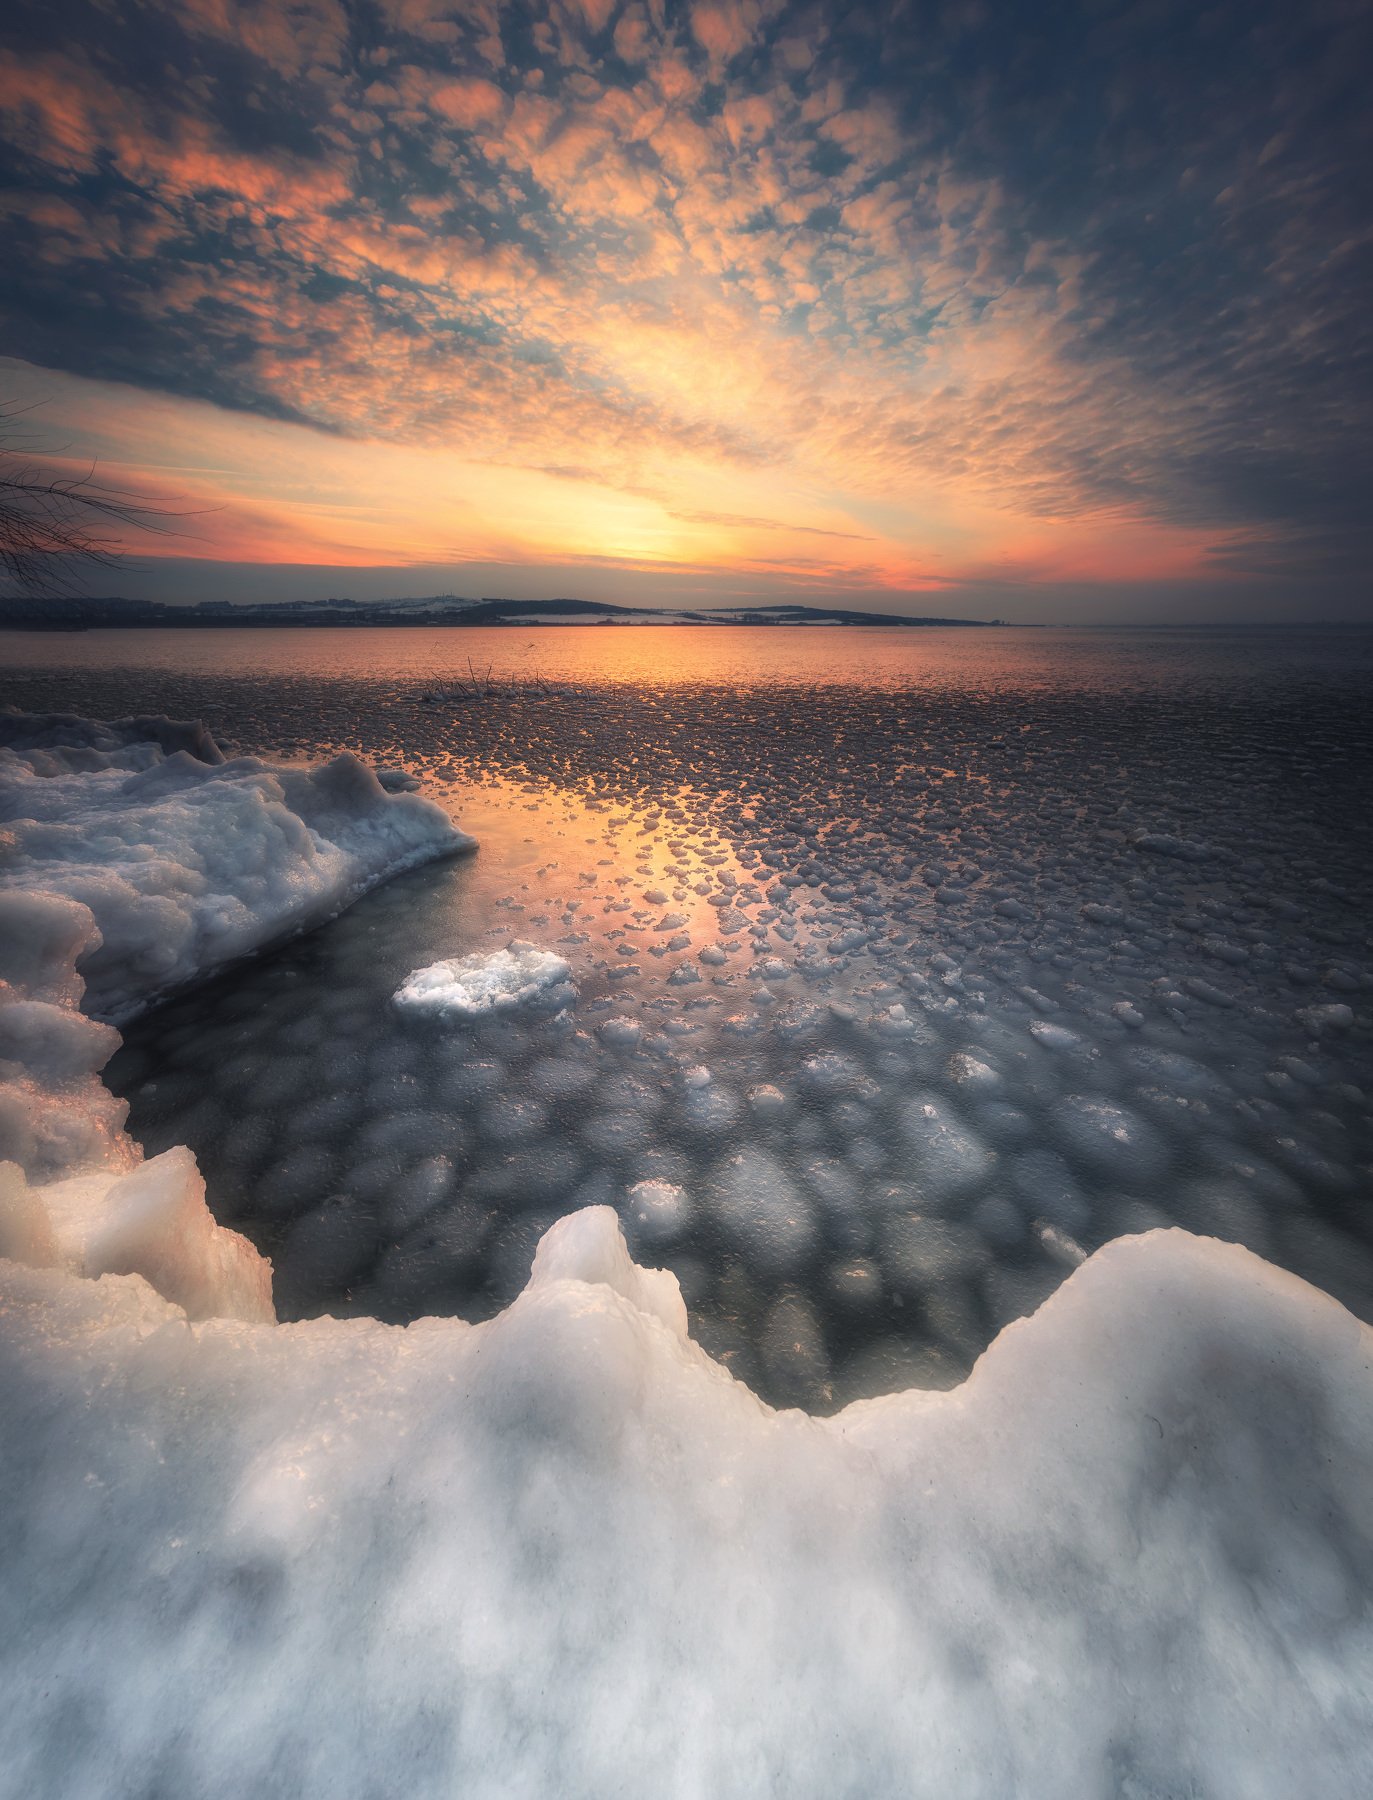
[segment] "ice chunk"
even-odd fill
[[[413,971],[398,988],[393,999],[402,1010],[457,1019],[476,1018],[530,1004],[542,997],[546,990],[568,980],[571,966],[556,953],[520,940],[512,940],[504,949],[444,960]]]
[[[259,1321],[275,1319],[271,1296],[271,1267],[245,1238],[216,1224],[205,1203],[204,1184],[190,1150],[176,1147],[112,1180],[103,1172],[70,1176],[35,1190],[48,1218],[60,1262],[85,1276],[138,1274],[193,1318],[224,1316]]]
[[[687,1314],[676,1279],[670,1272],[641,1267],[631,1260],[616,1216],[609,1207],[590,1207],[558,1221],[540,1240],[533,1262],[528,1289],[532,1295],[557,1283],[589,1284],[606,1287],[627,1302],[630,1309],[666,1326],[673,1337],[684,1340],[687,1335]]]
[[[749,1107],[755,1116],[763,1120],[775,1119],[787,1111],[788,1101],[783,1091],[773,1083],[758,1083],[750,1088],[747,1096]]]
[[[746,1257],[763,1273],[782,1276],[800,1267],[808,1257],[817,1235],[811,1208],[787,1176],[777,1159],[761,1149],[745,1148],[727,1159],[715,1169],[711,1203],[716,1219]]]
[[[902,1108],[901,1129],[911,1157],[911,1171],[928,1206],[936,1210],[986,1182],[996,1162],[995,1153],[975,1138],[948,1104],[929,1094],[913,1096]]]
[[[626,1191],[627,1215],[634,1234],[643,1243],[652,1246],[669,1243],[682,1236],[691,1224],[692,1210],[684,1189],[675,1183],[659,1179],[645,1179],[634,1184]]]
[[[1093,1095],[1068,1095],[1051,1109],[1051,1115],[1067,1154],[1099,1177],[1119,1180],[1129,1185],[1149,1185],[1158,1180],[1170,1161],[1166,1140],[1157,1129],[1122,1106]]]
[[[597,1029],[602,1041],[615,1048],[628,1049],[636,1047],[642,1038],[643,1029],[641,1021],[632,1017],[614,1016],[601,1021]]]
[[[1331,1003],[1300,1009],[1297,1016],[1305,1027],[1315,1035],[1330,1031],[1348,1031],[1354,1023],[1354,1013],[1347,1003]]]
[[[819,1318],[810,1303],[801,1294],[786,1294],[770,1308],[761,1335],[761,1349],[763,1360],[779,1392],[795,1404],[813,1403],[824,1396],[830,1377],[830,1363]]]

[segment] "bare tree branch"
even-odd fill
[[[79,581],[83,569],[116,567],[121,560],[119,529],[164,533],[173,529],[170,521],[193,515],[172,510],[95,479],[95,464],[83,475],[58,474],[40,460],[0,443],[0,571],[20,593],[41,597],[54,595]],[[14,436],[13,422],[31,409],[0,404],[0,435]]]

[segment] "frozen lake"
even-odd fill
[[[108,1073],[147,1149],[189,1142],[207,1174],[212,1206],[274,1257],[279,1313],[489,1316],[524,1284],[536,1238],[559,1215],[601,1201],[617,1207],[636,1256],[677,1272],[700,1341],[772,1401],[826,1411],[862,1394],[956,1382],[1002,1324],[1035,1306],[1087,1250],[1165,1221],[1244,1243],[1373,1318],[1369,1032],[1369,785],[1373,770],[1373,634],[1351,631],[1133,632],[580,628],[485,631],[113,633],[0,639],[4,700],[27,708],[200,717],[237,750],[313,759],[342,746],[412,776],[482,842],[479,855],[402,876],[330,925],[163,1007],[133,1027]],[[558,956],[569,973],[508,1011],[463,1020],[398,1009],[391,996],[412,971],[446,958],[487,956],[515,938]],[[473,700],[452,697],[469,659],[516,684]]]

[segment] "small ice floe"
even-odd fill
[[[570,965],[557,954],[520,940],[513,940],[503,949],[441,961],[413,971],[395,992],[394,1003],[403,1010],[455,1018],[474,1018],[528,1004],[570,978]]]

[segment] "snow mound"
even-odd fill
[[[0,886],[63,894],[90,908],[99,931],[82,960],[88,1012],[119,1024],[156,998],[270,942],[336,914],[374,884],[430,858],[474,847],[438,806],[414,794],[389,794],[369,768],[347,753],[316,769],[272,765],[248,756],[227,761],[204,728],[159,718],[103,724],[63,715],[0,714],[0,816],[11,850]]]
[[[485,954],[478,953],[438,962],[413,971],[394,994],[395,1005],[407,1011],[459,1018],[472,1018],[528,1004],[548,989],[568,980],[571,966],[557,954],[520,940],[512,940],[506,948]]]
[[[1272,1800],[1362,1792],[1373,1720],[1373,1337],[1334,1303],[1240,1249],[1170,1231],[1118,1242],[1089,1260],[1032,1319],[1005,1330],[960,1389],[866,1401],[829,1420],[769,1411],[686,1338],[675,1281],[631,1263],[611,1212],[591,1207],[546,1233],[525,1292],[492,1323],[185,1325],[143,1282],[0,1268],[0,1432],[25,1448],[0,1468],[0,1502],[8,1540],[29,1547],[3,1564],[6,1781],[12,1794],[142,1792],[149,1769],[175,1767],[178,1792],[358,1794],[392,1789],[398,1767],[413,1793],[751,1795],[758,1792],[983,1797],[1204,1793],[1216,1800]]]

